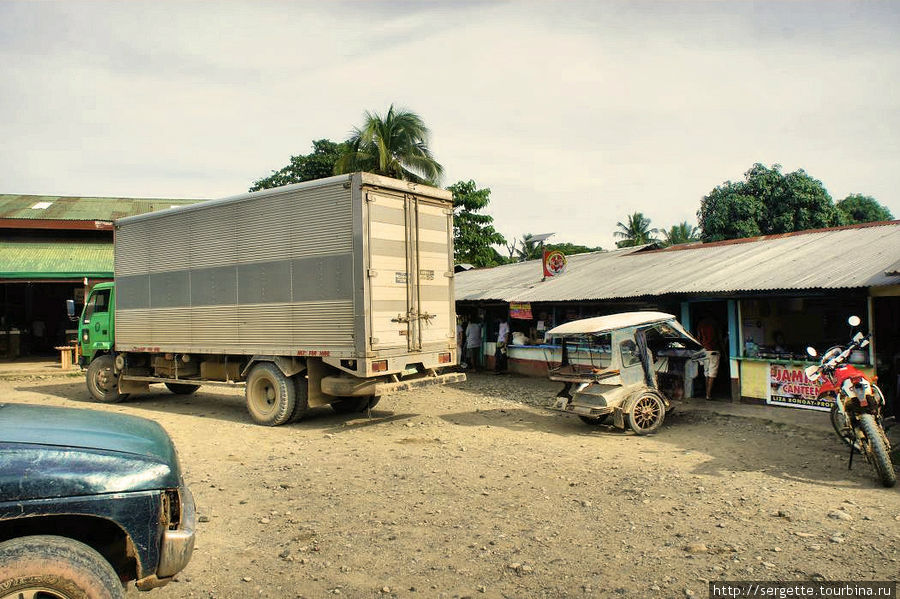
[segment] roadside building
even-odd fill
[[[24,355],[53,354],[53,348],[73,339],[75,327],[66,314],[66,299],[75,299],[79,311],[86,293],[93,284],[113,277],[113,221],[117,218],[194,203],[201,200],[17,195],[0,195],[0,358],[14,358]]]
[[[543,331],[570,320],[633,310],[658,310],[675,314],[686,328],[695,332],[701,319],[715,330],[722,357],[714,395],[740,401],[819,408],[809,399],[814,386],[803,384],[802,368],[810,363],[804,349],[810,345],[820,349],[847,342],[851,333],[845,319],[852,314],[862,317],[862,329],[873,333],[873,344],[852,358],[870,372],[877,374],[890,402],[897,403],[900,368],[900,220],[704,244],[689,244],[662,249],[648,246],[569,256],[566,273],[544,280],[540,260],[457,273],[455,282],[458,312],[463,315],[477,313],[485,324],[485,354],[490,360],[498,321],[510,319],[513,337],[509,352],[510,371],[544,376],[547,362],[559,361],[559,349],[543,343]]]

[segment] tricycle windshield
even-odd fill
[[[573,374],[579,373],[590,374],[610,367],[612,358],[611,338],[609,332],[600,334],[584,334],[567,336],[560,339],[563,346],[563,357],[562,366],[568,366],[567,370]]]

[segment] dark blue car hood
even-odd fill
[[[18,404],[0,404],[0,501],[7,501],[172,488],[179,485],[180,473],[174,446],[165,431],[153,421],[126,415],[80,409],[34,406]]]

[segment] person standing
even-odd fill
[[[467,366],[465,352],[465,328],[466,322],[465,317],[460,316],[457,323],[456,332],[457,358],[457,362],[462,369],[465,370]]]
[[[495,373],[500,374],[505,373],[508,367],[508,349],[510,333],[510,329],[508,321],[502,320],[499,325],[495,355]]]
[[[478,322],[477,316],[473,316],[465,330],[468,367],[471,369],[478,370],[480,362],[480,357],[482,342],[482,337],[481,326]]]
[[[718,323],[708,313],[697,323],[697,338],[705,349],[705,355],[701,363],[704,368],[704,372],[706,380],[705,397],[707,400],[711,399],[712,388],[718,372],[721,341],[719,332]]]

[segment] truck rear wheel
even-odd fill
[[[339,414],[344,414],[364,412],[369,409],[374,408],[380,400],[380,396],[355,397],[348,398],[332,402],[331,406],[334,411]]]
[[[309,397],[308,382],[305,371],[292,376],[295,387],[295,406],[292,414],[288,422],[295,422],[301,420],[305,415],[308,409],[308,399]]]
[[[253,367],[247,379],[245,393],[248,410],[255,423],[267,426],[276,426],[287,423],[294,414],[297,399],[295,382],[284,375],[276,365],[270,362],[260,362]]]
[[[53,599],[125,599],[124,589],[114,569],[103,557],[89,546],[68,538],[44,535],[23,537],[0,543],[0,587],[3,597]]]
[[[200,387],[200,385],[183,383],[165,383],[165,385],[172,393],[180,395],[189,395],[197,391]]]
[[[105,403],[115,403],[127,398],[129,394],[121,394],[118,389],[118,375],[114,368],[115,359],[110,355],[102,355],[93,360],[87,369],[86,380],[87,387],[92,397],[97,401]]]

